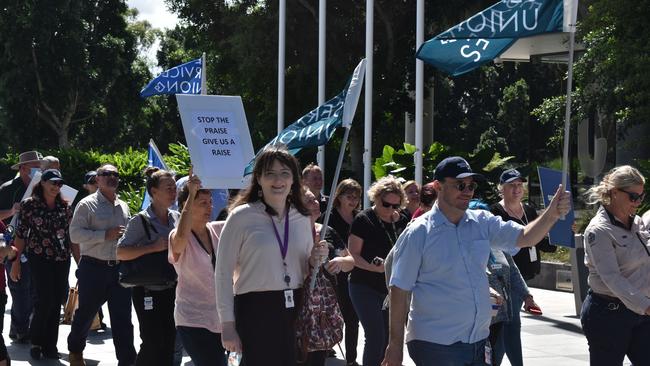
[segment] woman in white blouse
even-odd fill
[[[215,276],[217,293],[217,308],[222,324],[222,343],[227,351],[242,353],[242,364],[248,366],[291,366],[296,364],[296,341],[294,324],[302,297],[302,286],[310,266],[319,265],[328,253],[326,242],[314,243],[309,213],[303,204],[298,161],[283,147],[270,146],[257,157],[249,187],[236,200],[223,229],[218,248]]]

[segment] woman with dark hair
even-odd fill
[[[176,186],[174,178],[170,172],[154,167],[149,167],[145,172],[147,177],[146,188],[151,198],[151,203],[147,209],[137,214],[129,220],[124,234],[118,242],[117,249],[117,259],[122,260],[132,260],[144,255],[168,250],[168,240],[170,231],[175,227],[179,216],[178,212],[170,209],[176,198]],[[142,342],[136,360],[136,366],[159,365],[172,366],[176,332],[173,314],[174,312],[175,286],[162,285],[160,286],[137,286],[132,289],[132,299],[139,323],[140,335]]]
[[[248,188],[237,198],[223,228],[218,249],[215,275],[217,294],[217,308],[222,324],[222,342],[226,350],[233,352],[242,352],[242,363],[247,366],[292,366],[296,364],[296,342],[295,321],[300,307],[297,301],[303,298],[302,287],[310,266],[320,265],[328,253],[326,241],[314,243],[308,211],[303,202],[298,161],[283,147],[269,146],[257,157]]]
[[[347,254],[347,244],[351,225],[360,208],[362,189],[361,185],[353,179],[345,179],[338,184],[334,196],[333,209],[330,216],[329,225],[334,229],[345,244],[345,254]],[[358,334],[359,320],[350,299],[348,281],[349,273],[344,272],[337,274],[337,282],[335,287],[338,301],[345,323],[345,351],[346,364],[349,366],[356,366]]]
[[[422,186],[420,195],[420,199],[419,206],[413,214],[412,219],[414,219],[422,215],[430,210],[435,202],[437,198],[437,193],[434,188],[433,181]]]
[[[207,189],[200,189],[201,180],[190,172],[188,181],[179,194],[178,201],[181,214],[177,228],[171,231],[169,242],[169,259],[178,274],[178,283],[176,289],[176,301],[174,315],[178,335],[182,340],[182,344],[196,366],[226,366],[226,354],[221,342],[221,326],[216,308],[215,281],[211,280],[214,274],[216,263],[216,252],[224,221],[209,222],[212,212],[212,192]]]
[[[384,260],[406,226],[408,219],[399,212],[405,199],[405,194],[398,180],[390,175],[382,178],[373,184],[368,191],[369,198],[373,202],[373,206],[359,213],[353,221],[348,242],[348,249],[355,261],[355,267],[352,271],[349,278],[349,292],[352,303],[363,327],[366,340],[364,349],[362,365],[367,366],[379,366],[383,358],[388,339],[388,312],[383,309],[384,300],[388,292],[385,281],[384,268]]]
[[[53,359],[60,359],[57,348],[59,321],[64,292],[68,286],[68,278],[70,263],[69,225],[72,215],[69,204],[62,199],[60,191],[64,182],[60,172],[54,169],[43,171],[40,182],[34,186],[32,196],[21,202],[19,217],[14,245],[19,252],[25,251],[30,264],[31,274],[31,281],[35,295],[34,307],[30,330],[32,346],[30,352],[31,357],[36,360],[44,358]],[[11,278],[17,282],[20,278],[20,259],[12,263]]]

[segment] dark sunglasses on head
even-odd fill
[[[643,201],[645,197],[645,192],[639,194],[635,192],[631,192],[620,189],[618,190],[627,194],[630,201],[632,202],[636,202]]]
[[[62,187],[64,184],[64,182],[59,180],[54,181],[50,180],[49,183],[58,187]]]
[[[401,204],[392,204],[383,200],[382,201],[382,206],[386,208],[388,208],[390,207],[396,210],[400,208],[401,206]]]
[[[477,187],[479,185],[475,182],[466,183],[462,182],[461,182],[453,184],[453,186],[459,191],[465,191],[466,189],[470,191],[474,191]]]
[[[110,171],[106,171],[99,173],[96,175],[103,176],[112,176],[118,178],[119,178],[120,174],[118,172]]]

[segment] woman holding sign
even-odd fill
[[[491,206],[490,211],[495,215],[499,216],[505,221],[514,221],[524,226],[537,218],[537,212],[533,207],[522,202],[524,196],[526,179],[517,169],[508,169],[501,174],[498,187],[502,200]],[[512,311],[510,320],[503,322],[503,329],[502,329],[505,352],[510,362],[514,366],[523,365],[523,359],[521,341],[521,327],[520,310],[525,303],[525,310],[540,315],[540,309],[535,303],[531,294],[526,292],[516,292],[511,295]],[[513,258],[516,265],[524,280],[531,280],[539,273],[541,268],[540,251],[547,252],[555,252],[558,248],[550,244],[547,237],[533,247],[521,249]],[[503,354],[498,354],[499,359],[503,358]]]
[[[645,197],[644,185],[645,180],[638,170],[630,166],[620,166],[611,170],[598,185],[591,188],[586,194],[587,203],[601,205],[585,230],[585,262],[589,270],[588,281],[590,288],[581,309],[581,323],[589,345],[590,361],[591,366],[622,365],[625,355],[635,365],[650,365],[650,350],[647,345],[647,340],[650,336],[650,267],[650,247],[647,242],[650,236],[646,227],[636,212]]]
[[[298,161],[283,147],[269,146],[257,157],[250,184],[236,200],[223,229],[218,248],[216,268],[217,308],[222,324],[222,342],[227,351],[242,353],[242,362],[248,366],[291,366],[296,364],[296,334],[294,324],[300,306],[295,301],[302,299],[302,286],[310,266],[319,265],[328,253],[326,242],[314,243],[309,213],[303,202]]]

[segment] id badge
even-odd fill
[[[530,262],[536,262],[538,259],[535,247],[529,247]]]
[[[284,291],[285,303],[285,308],[292,308],[295,306],[294,301],[293,290],[292,290],[289,289]]]
[[[490,365],[492,365],[492,350],[489,340],[488,342],[486,339],[484,356],[485,360],[485,364]]]
[[[144,297],[144,310],[153,310],[153,299],[151,296],[148,296]]]

